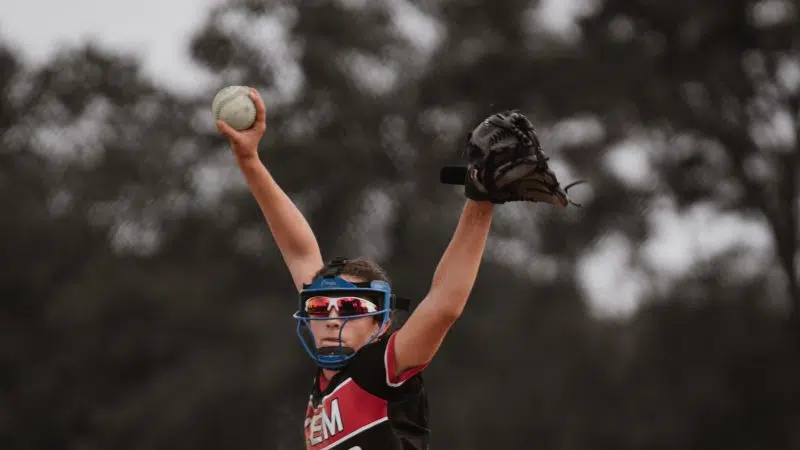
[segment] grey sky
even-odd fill
[[[45,61],[62,47],[77,45],[87,40],[92,40],[107,48],[122,49],[140,56],[143,60],[147,75],[174,89],[185,91],[196,88],[199,82],[209,79],[198,68],[192,65],[186,50],[186,42],[191,33],[200,27],[212,5],[218,4],[220,0],[147,0],[125,1],[91,0],[2,0],[0,7],[0,35],[4,41],[10,41],[30,63],[35,64]]]

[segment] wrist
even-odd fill
[[[491,201],[487,200],[483,200],[467,199],[465,207],[465,213],[475,216],[480,216],[491,215],[493,211],[495,203]]]
[[[261,163],[260,159],[257,152],[243,156],[239,155],[236,155],[236,159],[238,164],[242,169],[249,168],[260,165]]]

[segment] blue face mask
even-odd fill
[[[395,298],[388,283],[380,280],[362,283],[349,282],[337,276],[328,275],[316,279],[309,285],[304,285],[299,297],[298,309],[293,316],[297,321],[296,331],[302,345],[306,352],[320,367],[328,369],[342,369],[351,358],[355,356],[355,351],[351,348],[344,346],[341,339],[343,331],[349,320],[367,317],[374,317],[380,321],[378,329],[365,344],[366,345],[375,341],[389,321]],[[334,317],[309,315],[306,306],[309,299],[320,296],[327,297],[350,297],[367,299],[376,306],[372,312],[365,312],[360,314],[340,315]],[[309,322],[313,320],[336,320],[341,322],[338,339],[338,346],[316,348],[315,338]]]

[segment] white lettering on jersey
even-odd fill
[[[310,431],[310,444],[316,445],[344,430],[338,399],[337,397],[330,402],[330,415],[326,410],[323,405],[317,410],[310,420],[306,419],[306,425]]]
[[[329,435],[330,437],[343,430],[343,425],[339,405],[338,398],[332,400],[331,405],[331,416],[326,415],[323,408],[323,425],[324,439],[328,439]]]

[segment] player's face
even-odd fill
[[[381,322],[377,322],[374,317],[360,317],[362,318],[351,319],[346,321],[346,326],[344,319],[336,320],[312,320],[308,321],[315,339],[316,348],[325,347],[340,346],[339,338],[341,332],[341,345],[344,347],[349,347],[356,351],[363,347],[378,330]],[[341,278],[347,281],[354,282],[361,282],[365,280],[359,278],[346,275],[342,275]],[[338,312],[334,309],[330,313],[328,317],[334,318],[339,316]]]

